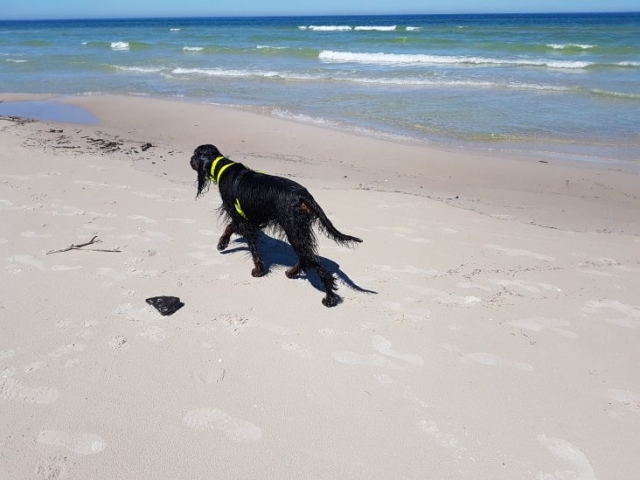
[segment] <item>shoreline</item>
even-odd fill
[[[227,106],[206,104],[192,99],[171,99],[142,96],[91,95],[52,97],[56,102],[82,108],[97,118],[97,127],[119,134],[138,135],[141,139],[162,137],[167,144],[182,150],[186,159],[197,144],[214,143],[226,154],[282,175],[300,176],[304,170],[310,179],[319,181],[323,188],[346,188],[406,193],[439,201],[452,206],[507,220],[570,231],[589,231],[640,235],[640,224],[634,213],[640,209],[639,171],[609,164],[550,158],[545,156],[508,154],[420,145],[356,134]],[[280,136],[285,142],[277,153],[265,151],[260,144],[271,141],[273,136]],[[225,125],[224,117],[229,117],[231,125],[260,124],[260,131],[238,131]],[[0,94],[0,100],[43,99],[42,95]],[[143,111],[153,107],[157,121],[149,121]],[[188,176],[190,172],[176,168],[171,175]],[[169,130],[156,132],[156,124],[170,125]],[[195,115],[192,119],[185,116],[187,110]],[[315,154],[321,149],[327,152],[321,156]],[[207,133],[207,122],[214,133]]]
[[[494,156],[509,160],[517,159],[545,163],[549,161],[559,161],[566,164],[600,167],[623,170],[632,173],[640,173],[640,163],[628,159],[607,157],[594,154],[542,150],[543,143],[530,144],[529,148],[521,148],[521,144],[505,142],[490,146],[479,141],[455,139],[451,138],[447,140],[424,139],[350,125],[335,124],[323,119],[315,119],[302,114],[280,115],[272,107],[249,105],[216,103],[193,97],[156,96],[149,94],[93,93],[84,94],[46,93],[33,94],[17,93],[0,93],[0,101],[11,102],[31,102],[48,101],[62,105],[66,102],[74,104],[74,99],[86,97],[111,97],[134,98],[173,102],[181,102],[232,110],[290,122],[328,131],[340,132],[355,136],[408,146],[414,146],[439,151],[450,151],[482,157]],[[41,117],[36,120],[65,122],[66,121]],[[85,121],[67,120],[71,123],[92,123]]]

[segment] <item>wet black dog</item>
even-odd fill
[[[259,277],[267,274],[258,250],[257,237],[259,231],[270,227],[285,236],[298,257],[297,265],[286,271],[287,277],[293,278],[301,271],[315,270],[326,290],[326,295],[321,302],[328,307],[336,306],[342,300],[336,293],[336,280],[319,261],[317,257],[317,242],[312,227],[316,223],[325,234],[339,244],[350,246],[363,241],[358,238],[343,234],[336,229],[306,188],[291,180],[254,171],[223,156],[214,145],[202,145],[195,149],[190,162],[192,167],[198,174],[198,196],[204,194],[211,180],[218,185],[222,203],[220,211],[230,222],[227,226],[217,245],[218,250],[222,251],[228,246],[231,235],[235,233],[245,238],[254,262],[252,276]]]

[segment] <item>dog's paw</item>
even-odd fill
[[[295,266],[290,269],[286,270],[285,273],[286,277],[291,279],[297,277],[300,271],[300,266],[301,265],[297,264]]]
[[[338,295],[334,294],[330,295],[328,295],[322,299],[322,304],[328,308],[336,306],[340,303],[341,303],[341,299]]]
[[[217,245],[217,250],[219,251],[223,251],[228,247],[229,243],[229,239],[224,237],[220,239]]]
[[[266,271],[262,268],[255,268],[251,270],[251,275],[256,278],[264,276],[266,273]]]

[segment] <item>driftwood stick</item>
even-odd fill
[[[46,252],[47,255],[57,253],[68,252],[66,251],[74,250],[95,251],[100,252],[121,253],[121,250],[113,249],[84,249],[84,247],[98,243],[101,243],[101,240],[97,239],[97,236],[94,236],[90,241],[82,244],[77,245],[73,244],[66,248],[58,250],[53,250]]]

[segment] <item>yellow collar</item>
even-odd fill
[[[212,164],[210,171],[211,177],[214,179],[215,183],[219,183],[221,177],[223,172],[229,167],[235,163],[231,162],[223,166],[218,173],[217,176],[214,176],[215,169],[220,160],[224,159],[226,157],[222,156],[220,156],[216,158]]]

